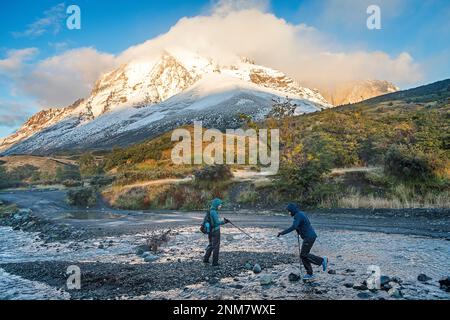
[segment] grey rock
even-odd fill
[[[231,287],[236,289],[240,289],[239,290],[244,288],[244,286],[240,284],[234,284],[229,287]]]
[[[262,275],[259,280],[261,285],[265,286],[270,285],[273,283],[273,278],[269,275]]]
[[[402,293],[399,289],[395,288],[391,288],[388,292],[389,296],[390,296],[397,299],[402,298]]]
[[[331,269],[327,272],[329,273],[327,274],[334,275],[336,274],[336,270]]]
[[[361,292],[357,294],[357,297],[361,299],[370,299],[372,297],[369,293],[365,292]]]
[[[354,284],[352,283],[344,283],[344,286],[347,288],[353,288]]]
[[[382,286],[388,284],[391,280],[392,279],[388,276],[383,275],[383,276],[380,277],[380,285]]]
[[[158,260],[159,258],[159,257],[152,254],[148,252],[147,252],[143,254],[144,261],[147,262],[153,262]]]
[[[354,273],[357,271],[353,269],[346,269],[345,272],[348,273]]]
[[[252,270],[253,270],[254,273],[257,274],[261,273],[262,269],[260,265],[259,264],[255,264]]]
[[[448,292],[450,292],[450,275],[439,280],[440,288],[445,291]]]
[[[294,282],[295,282],[299,281],[301,277],[299,277],[301,276],[295,273],[290,273],[288,277],[289,281]]]
[[[368,290],[368,287],[366,285],[362,284],[358,285],[353,285],[353,289],[357,290],[364,291]]]
[[[430,280],[431,280],[433,279],[429,277],[425,274],[419,274],[417,278],[418,281],[422,282],[426,282]]]

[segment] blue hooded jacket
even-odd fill
[[[223,204],[222,200],[218,199],[214,199],[211,204],[210,210],[210,214],[213,230],[214,231],[220,230],[220,226],[225,224],[226,223],[222,220],[220,218],[218,211],[218,207]]]
[[[281,232],[281,236],[287,234],[295,230],[298,232],[302,239],[316,239],[317,235],[314,230],[308,218],[305,213],[299,210],[295,204],[289,204],[287,209],[290,213],[294,215],[294,220],[293,225],[289,228]]]

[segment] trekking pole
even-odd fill
[[[241,228],[235,225],[235,224],[228,220],[230,224],[236,228],[244,234],[248,236],[248,237],[252,239],[254,238]]]
[[[297,234],[298,241],[299,255],[300,269],[300,273],[303,274],[302,266],[301,251],[300,237],[298,233]]]

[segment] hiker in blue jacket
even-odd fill
[[[225,218],[225,219],[221,220],[218,211],[222,208],[223,202],[219,199],[214,199],[211,204],[210,211],[210,215],[211,227],[208,223],[207,229],[209,241],[209,245],[206,249],[206,252],[203,261],[205,263],[209,263],[210,256],[213,254],[213,261],[212,266],[218,266],[220,245],[220,226],[229,223],[229,220]]]
[[[291,227],[279,233],[278,237],[285,235],[295,230],[298,231],[297,232],[303,240],[303,243],[301,248],[300,257],[305,268],[307,273],[303,278],[304,281],[313,280],[313,270],[311,264],[322,266],[324,272],[327,270],[328,262],[328,258],[326,257],[321,258],[310,253],[317,236],[308,218],[305,213],[299,210],[295,204],[289,204],[287,208],[288,212],[295,219]]]

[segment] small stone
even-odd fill
[[[366,285],[362,284],[358,285],[353,285],[353,289],[357,290],[364,291],[368,290],[368,287]]]
[[[345,272],[348,273],[352,273],[357,272],[353,269],[346,269]]]
[[[288,277],[289,281],[294,282],[295,282],[299,281],[301,277],[300,276],[300,275],[294,273],[290,273]]]
[[[248,262],[247,262],[244,267],[246,268],[244,269],[251,270],[252,270],[252,265]]]
[[[331,269],[327,272],[329,273],[327,274],[334,275],[336,274],[336,270]]]
[[[257,274],[261,273],[262,269],[260,265],[259,264],[255,264],[253,268],[253,272],[256,274]]]
[[[347,288],[353,288],[354,284],[352,283],[344,283],[344,286]]]
[[[450,292],[450,277],[448,276],[446,277],[445,277],[439,280],[440,288],[445,291],[448,292]]]
[[[404,282],[398,277],[393,277],[389,280],[391,280],[391,282],[396,282],[394,283],[400,284]]]
[[[381,289],[385,291],[390,291],[388,290],[392,289],[392,286],[388,283],[386,283],[382,285],[381,288]]]
[[[380,277],[380,285],[383,286],[387,284],[391,281],[391,278],[388,276],[383,275],[383,276]]]
[[[400,298],[402,298],[402,292],[396,288],[391,288],[388,292],[389,296],[390,296],[397,299]]]
[[[269,275],[262,275],[260,279],[260,283],[262,286],[266,286],[272,284],[273,280],[271,276]]]
[[[357,297],[361,299],[370,299],[372,297],[369,293],[365,292],[361,292],[357,294]]]
[[[147,252],[143,254],[144,261],[147,262],[153,262],[159,259],[159,257],[152,254],[148,252]]]
[[[229,287],[231,287],[236,289],[240,289],[239,290],[244,288],[244,286],[240,284],[234,284]]]
[[[426,282],[430,280],[431,280],[433,279],[429,277],[425,274],[419,274],[417,278],[418,281],[422,282]]]
[[[101,243],[98,247],[98,249],[104,249],[104,245],[102,244]]]

